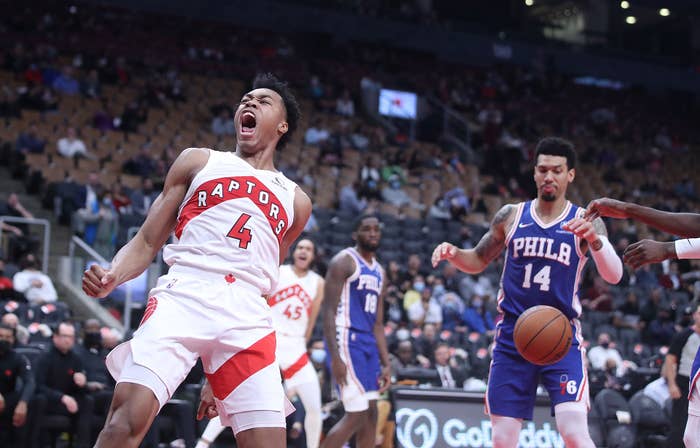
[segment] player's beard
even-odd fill
[[[552,193],[543,193],[540,198],[544,201],[547,202],[553,202],[556,200],[556,196]]]
[[[372,252],[376,252],[379,247],[380,243],[378,241],[377,243],[363,242],[358,241],[358,245],[363,251]]]

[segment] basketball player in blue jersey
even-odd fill
[[[608,217],[622,219],[634,219],[659,230],[686,238],[670,242],[659,242],[647,239],[642,240],[627,247],[624,254],[624,261],[635,269],[647,264],[660,262],[669,259],[700,259],[700,214],[690,213],[676,213],[662,211],[632,203],[624,202],[608,198],[601,198],[593,201],[589,204],[586,213],[586,218]],[[689,399],[688,418],[683,438],[685,446],[689,448],[700,448],[700,392],[697,381],[700,376],[700,351],[697,351],[691,370],[688,399]]]
[[[345,411],[343,418],[331,429],[322,443],[320,448],[340,448],[356,433],[356,448],[374,448],[377,419],[376,403],[379,395],[390,386],[390,364],[383,326],[384,271],[375,258],[381,235],[380,223],[377,217],[365,214],[356,220],[352,236],[356,243],[355,247],[342,250],[330,262],[325,280],[323,311],[324,334],[333,378],[340,390],[340,395]]]
[[[503,321],[498,325],[487,391],[486,410],[491,416],[493,448],[515,448],[518,444],[522,421],[532,418],[538,382],[542,383],[549,393],[558,430],[567,447],[594,447],[587,428],[588,392],[587,374],[584,367],[585,351],[581,346],[582,339],[578,320],[581,310],[578,293],[582,271],[590,251],[600,275],[609,283],[617,283],[622,275],[622,263],[607,239],[604,223],[599,219],[592,222],[583,219],[584,209],[571,204],[566,197],[567,186],[575,179],[576,154],[571,143],[559,138],[544,138],[537,144],[534,177],[538,193],[536,200],[504,206],[496,213],[488,231],[474,249],[464,250],[444,242],[437,246],[432,256],[434,268],[441,260],[447,260],[462,271],[473,274],[482,272],[506,248],[506,255],[498,301],[500,311],[504,313]],[[520,356],[513,343],[513,329],[518,316],[527,309],[537,305],[550,305],[562,311],[571,321],[574,338],[570,352],[557,363],[546,366],[533,365]]]

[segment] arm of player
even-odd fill
[[[669,353],[667,353],[661,370],[661,374],[664,378],[668,386],[669,392],[672,398],[677,399],[681,397],[681,392],[676,382],[676,378],[677,370],[678,359],[676,355]]]
[[[607,237],[607,232],[604,222],[599,218],[594,219],[592,222],[582,217],[577,217],[564,224],[562,228],[572,232],[582,240],[582,245],[585,244],[590,247],[592,258],[601,277],[607,282],[612,284],[616,284],[621,280],[623,273],[623,269],[622,262]],[[585,250],[584,246],[581,250]]]
[[[460,249],[450,243],[444,242],[437,246],[432,255],[432,264],[435,268],[441,260],[447,260],[460,270],[467,273],[474,274],[482,272],[487,266],[492,261],[504,250],[505,246],[506,235],[512,224],[516,208],[511,203],[502,207],[495,215],[492,221],[489,231],[484,235],[475,248],[471,249]]]
[[[379,394],[385,391],[391,386],[391,367],[389,354],[384,331],[384,320],[383,316],[384,300],[386,289],[386,283],[385,281],[383,287],[379,298],[378,298],[376,319],[373,330],[380,358],[381,366],[381,376],[379,380]]]
[[[106,271],[98,265],[94,265],[83,274],[83,290],[92,297],[102,298],[109,294],[116,286],[139,275],[146,269],[172,232],[176,222],[178,210],[183,200],[192,178],[205,166],[209,156],[209,150],[201,148],[190,148],[180,154],[167,174],[163,190],[153,203],[143,224],[135,236],[114,256],[110,269]]]
[[[319,313],[323,302],[324,296],[325,280],[321,278],[318,282],[317,290],[317,294],[312,303],[310,314],[305,335],[305,339],[307,343],[310,341],[317,319]]]
[[[308,220],[312,210],[312,206],[311,201],[306,193],[301,188],[297,187],[295,191],[294,208],[294,219],[292,224],[284,236],[280,249],[280,256],[279,263],[282,264],[286,257],[289,249],[294,242],[301,234]]]
[[[700,214],[690,213],[677,213],[662,211],[632,203],[620,201],[608,198],[601,198],[592,201],[588,206],[585,217],[588,219],[599,217],[608,217],[624,219],[628,218],[638,221],[665,232],[684,237],[700,237]]]
[[[344,253],[340,253],[335,255],[329,264],[325,279],[324,295],[324,299],[322,307],[323,313],[323,323],[324,337],[331,359],[332,374],[337,384],[342,385],[346,384],[346,366],[340,358],[336,332],[336,315],[342,289],[347,278],[351,276],[354,270],[354,262],[348,254]]]

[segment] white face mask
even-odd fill
[[[326,351],[322,349],[312,349],[311,352],[311,356],[310,356],[312,361],[317,364],[321,364],[325,361],[326,357]]]

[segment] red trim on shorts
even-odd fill
[[[249,347],[236,353],[214,372],[210,374],[205,374],[211,386],[215,397],[220,400],[224,399],[228,396],[244,381],[257,372],[270,365],[275,361],[276,340],[275,333],[273,332],[259,340]]]
[[[258,207],[270,224],[273,233],[277,238],[280,245],[290,223],[286,211],[277,196],[260,180],[253,176],[238,176],[234,177],[223,177],[207,181],[198,186],[189,199],[182,207],[178,217],[175,232],[177,239],[181,238],[182,233],[188,222],[206,210],[223,202],[235,199],[248,198]],[[206,192],[206,205],[199,206],[199,192]],[[221,196],[211,194],[220,183],[221,185]],[[261,200],[261,194],[267,195],[265,201]]]
[[[299,359],[292,364],[289,368],[282,371],[282,375],[284,380],[288,380],[292,377],[304,367],[309,361],[308,354],[304,353]]]
[[[144,314],[139,324],[139,327],[143,325],[152,315],[155,311],[158,304],[158,299],[154,296],[148,297],[148,299]]]

